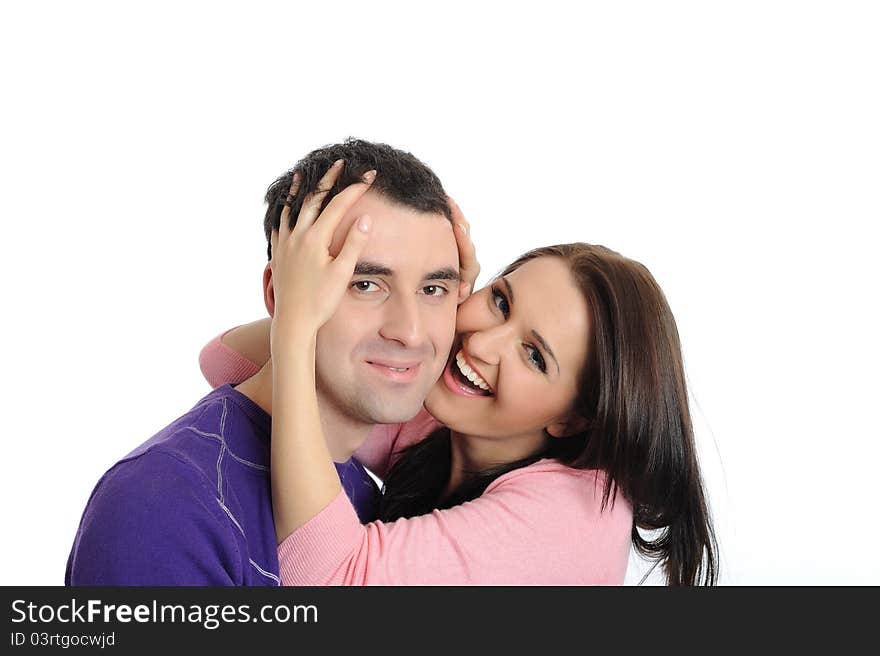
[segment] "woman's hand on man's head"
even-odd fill
[[[362,216],[353,221],[338,254],[331,255],[330,248],[335,230],[351,207],[368,191],[375,176],[375,170],[364,175],[364,182],[350,185],[333,197],[322,212],[320,207],[343,167],[343,161],[339,160],[331,167],[318,184],[317,189],[306,196],[294,227],[290,229],[290,203],[286,204],[282,214],[271,263],[274,300],[274,312],[271,334],[273,356],[275,349],[276,336],[280,333],[284,336],[280,343],[289,343],[288,337],[312,335],[333,315],[350,282],[357,260],[366,244],[370,227],[370,217]],[[296,196],[300,182],[299,176],[294,176],[288,197]]]
[[[480,266],[476,257],[474,245],[470,237],[470,224],[465,218],[460,208],[452,198],[447,196],[449,206],[452,212],[453,228],[459,253],[460,278],[458,302],[460,305],[471,294],[480,271]]]

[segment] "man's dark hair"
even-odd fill
[[[268,256],[271,260],[271,233],[279,229],[281,215],[295,172],[302,176],[299,190],[291,205],[290,222],[291,227],[295,224],[305,196],[316,189],[320,180],[335,161],[342,158],[346,163],[334,185],[323,201],[322,208],[339,192],[351,184],[359,181],[366,172],[376,169],[377,177],[370,188],[391,201],[420,212],[441,214],[451,221],[452,215],[442,183],[431,169],[411,154],[384,144],[350,138],[342,143],[325,146],[309,153],[290,170],[272,183],[268,189],[265,198],[267,208],[264,220],[264,229],[268,244]]]

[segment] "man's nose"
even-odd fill
[[[408,348],[418,348],[424,343],[425,339],[418,303],[416,298],[396,296],[388,299],[385,304],[383,322],[379,332],[383,338],[396,341]]]

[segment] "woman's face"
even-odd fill
[[[497,438],[528,437],[542,440],[545,427],[554,435],[560,431],[576,398],[578,378],[586,359],[590,325],[587,303],[576,286],[567,264],[557,257],[540,257],[527,262],[505,277],[499,278],[470,297],[459,307],[452,353],[441,377],[429,393],[424,405],[432,415],[453,430],[463,434]]]

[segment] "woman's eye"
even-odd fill
[[[378,291],[379,287],[377,284],[371,281],[361,280],[363,281],[357,281],[352,283],[352,288],[360,292],[365,293],[373,291]],[[370,289],[372,285],[373,289]]]
[[[528,358],[530,363],[543,373],[546,373],[546,364],[543,357],[538,349],[531,345],[526,344],[525,347],[529,354]]]
[[[509,304],[506,297],[498,289],[493,287],[492,290],[492,295],[493,301],[496,306],[502,313],[506,318],[509,314]]]
[[[448,293],[447,289],[439,285],[430,285],[422,288],[422,291],[425,295],[438,297]]]

